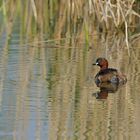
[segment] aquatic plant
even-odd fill
[[[0,18],[5,20],[1,20],[1,24],[6,23],[9,31],[12,32],[13,25],[17,19],[19,21],[20,31],[24,35],[32,37],[37,35],[45,37],[47,39],[52,39],[57,40],[63,38],[69,38],[74,37],[82,39],[85,38],[87,44],[89,44],[90,38],[87,36],[95,34],[96,31],[100,33],[102,32],[104,33],[117,31],[121,31],[125,33],[126,43],[129,50],[129,36],[137,34],[138,23],[140,22],[140,16],[139,12],[140,2],[137,0],[97,0],[67,0],[67,2],[64,0],[20,0],[22,1],[16,0],[12,0],[8,1],[2,0],[0,3]]]

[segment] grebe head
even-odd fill
[[[103,58],[99,57],[101,58],[99,58],[95,61],[97,62],[92,65],[96,65],[100,66],[101,70],[109,68],[108,67],[108,63],[107,59]]]

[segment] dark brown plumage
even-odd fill
[[[126,76],[118,72],[117,69],[112,68],[108,68],[108,63],[107,59],[103,58],[98,58],[96,61],[96,63],[92,65],[98,65],[100,67],[100,71],[96,74],[95,79],[95,83],[98,85],[100,83],[108,82],[117,84],[122,83],[120,84],[125,84],[127,80]]]

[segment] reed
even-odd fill
[[[123,31],[125,34],[127,47],[128,45],[129,37],[135,34],[137,30],[137,26],[140,21],[140,16],[139,12],[140,2],[137,0],[105,0],[107,1],[99,0],[67,0],[67,2],[64,0],[29,0],[22,1],[14,0],[8,1],[2,0],[0,4],[0,14],[7,20],[6,24],[17,19],[19,20],[22,33],[27,36],[37,36],[35,35],[43,36],[47,39],[58,39],[76,36],[80,38],[85,38],[86,42],[89,41],[88,36],[94,34],[95,31],[102,32],[106,32]]]

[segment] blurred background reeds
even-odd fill
[[[71,43],[71,38],[75,38],[79,40],[80,39],[86,41],[88,45],[90,41],[96,33],[113,33],[124,32],[126,40],[126,44],[128,47],[129,38],[136,38],[136,33],[139,37],[140,25],[140,0],[66,0],[68,1],[62,0],[4,0],[0,0],[0,17],[3,17],[3,21],[0,21],[0,33],[2,34],[4,29],[7,31],[8,37],[13,31],[13,26],[18,26],[21,37],[28,38],[28,42],[34,38],[40,42],[45,39],[47,43],[48,40],[55,41],[64,41],[68,38]]]
[[[53,140],[60,140],[64,139],[69,140],[86,140],[97,139],[104,140],[106,139],[121,140],[127,139],[132,140],[139,140],[140,136],[140,110],[140,94],[140,64],[140,0],[0,0],[0,140],[30,140],[35,139],[42,140],[46,139]],[[99,93],[100,89],[95,85],[94,78],[99,69],[91,64],[95,61],[97,57],[105,57],[109,60],[110,67],[114,67],[126,74],[128,80],[126,84],[114,93],[107,94],[105,99],[96,99],[95,93]]]

